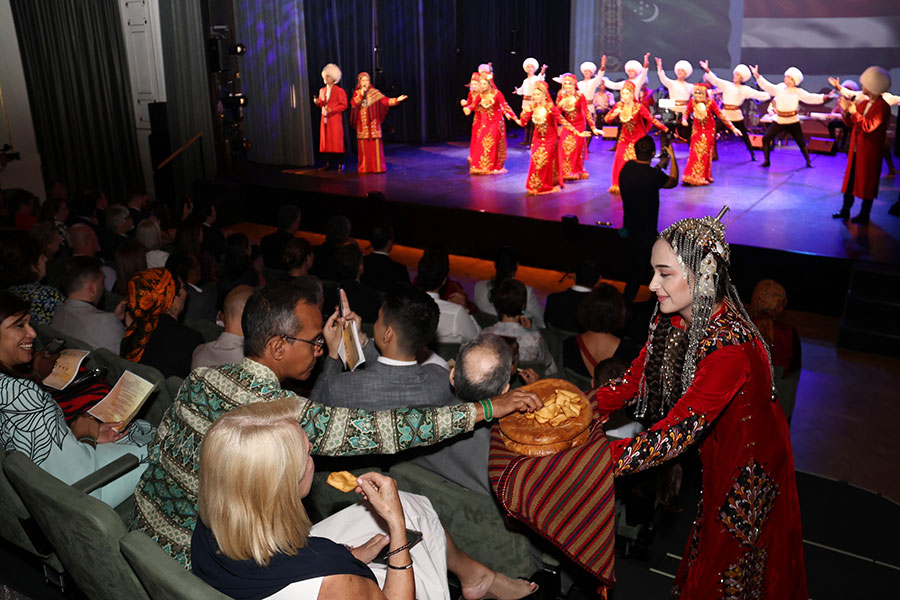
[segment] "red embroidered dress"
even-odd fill
[[[684,117],[688,119],[693,118],[689,158],[681,181],[687,184],[697,186],[708,185],[714,181],[711,172],[711,164],[715,146],[715,135],[716,125],[715,118],[722,120],[729,128],[734,129],[732,122],[722,114],[717,104],[713,100],[698,101],[693,98],[689,101]]]
[[[604,117],[605,122],[612,122],[617,116],[620,121],[621,133],[616,148],[614,162],[612,168],[612,184],[608,191],[614,194],[619,194],[619,174],[625,163],[636,158],[634,147],[635,142],[649,133],[652,125],[665,132],[668,128],[660,121],[653,117],[645,105],[634,100],[629,108],[624,102],[620,101]],[[623,90],[630,88],[633,94],[634,85],[628,80]]]
[[[560,142],[562,149],[562,163],[563,179],[568,180],[588,179],[589,175],[584,166],[586,139],[575,134],[567,129],[563,129],[560,133]],[[576,91],[574,95],[560,91],[557,95],[557,106],[567,121],[578,131],[585,131],[586,122],[590,124],[592,130],[594,127],[594,121],[589,111],[585,96],[580,92]]]
[[[389,108],[398,105],[398,99],[385,97],[380,91],[373,87],[369,87],[365,94],[361,93],[358,82],[351,100],[351,124],[356,130],[358,145],[358,173],[378,173],[385,172],[385,165],[381,126]],[[368,73],[360,73],[358,80],[364,75]]]
[[[610,442],[616,476],[638,472],[680,455],[693,443],[697,443],[703,468],[702,498],[676,579],[673,598],[776,598],[788,600],[808,599],[804,564],[800,515],[788,425],[779,403],[772,401],[769,367],[764,347],[734,307],[726,300],[723,309],[714,315],[699,347],[696,373],[692,385],[662,420],[634,438]],[[596,399],[600,416],[636,402],[645,360],[646,346],[621,380],[599,389]],[[665,317],[678,327],[683,327],[681,316]]]
[[[557,107],[550,100],[539,104],[533,103],[528,111],[523,111],[520,120],[523,127],[531,121],[535,124],[531,147],[531,159],[526,184],[527,194],[540,194],[556,192],[563,185],[561,168],[561,150],[558,143],[558,127],[561,126],[575,134],[579,133],[563,116]],[[545,97],[549,98],[546,82],[538,82],[534,85],[543,87]]]
[[[465,107],[474,112],[474,116],[469,158],[470,173],[475,175],[498,174],[507,172],[504,167],[507,154],[506,129],[504,120],[505,116],[516,117],[507,103],[502,93],[496,89],[492,89],[482,94],[472,93],[469,104]]]

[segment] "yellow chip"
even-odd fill
[[[354,490],[358,485],[356,476],[347,471],[342,471],[340,472],[334,472],[330,473],[326,481],[326,483],[339,490],[346,493]]]

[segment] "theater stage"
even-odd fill
[[[366,238],[370,224],[383,215],[393,220],[399,243],[419,247],[440,241],[456,254],[492,259],[495,248],[505,242],[519,247],[524,265],[567,270],[578,252],[594,252],[604,264],[604,276],[624,279],[627,247],[616,231],[622,222],[621,200],[607,193],[613,156],[611,141],[594,138],[587,164],[591,179],[569,183],[559,193],[526,197],[523,187],[529,160],[527,148],[516,143],[522,138],[510,136],[506,174],[491,176],[469,176],[467,167],[468,141],[419,145],[389,145],[386,150],[387,174],[358,175],[353,163],[343,172],[253,166],[214,183],[218,198],[231,197],[253,213],[234,216],[271,224],[276,206],[283,202],[297,203],[304,211],[303,229],[321,232],[328,217],[342,212],[354,220],[354,235]],[[735,247],[735,269],[740,280],[753,282],[768,275],[791,287],[817,288],[796,307],[838,315],[854,261],[863,260],[900,265],[900,230],[898,219],[887,214],[888,207],[897,199],[900,179],[884,177],[868,228],[830,218],[839,207],[846,155],[812,155],[813,169],[805,169],[802,156],[793,143],[775,148],[770,169],[751,161],[741,141],[730,139],[719,142],[719,160],[713,163],[714,184],[704,187],[681,186],[661,192],[660,229],[681,217],[715,215],[724,204],[732,208],[727,218],[729,240]],[[680,167],[687,163],[688,145],[679,142],[675,147]],[[577,216],[581,226],[566,229],[559,220],[566,214]]]

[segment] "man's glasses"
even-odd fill
[[[282,338],[288,340],[295,342],[303,342],[314,346],[315,351],[323,351],[326,345],[326,337],[321,333],[312,340],[301,339],[291,336],[284,334],[281,335]]]

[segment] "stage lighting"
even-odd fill
[[[237,43],[230,47],[230,54],[236,56],[241,56],[246,54],[247,48],[245,44],[241,43]]]
[[[230,94],[222,100],[224,106],[228,108],[234,109],[247,106],[248,101],[247,97],[242,94],[238,93],[239,94]]]

